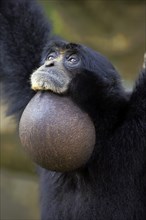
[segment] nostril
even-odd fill
[[[54,63],[48,63],[50,64],[46,64],[45,67],[53,67],[54,65]]]

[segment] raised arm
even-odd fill
[[[0,78],[3,83],[5,97],[9,100],[9,113],[21,113],[21,112],[34,94],[34,92],[30,88],[30,75],[34,69],[38,67],[41,60],[42,53],[43,49],[49,38],[50,26],[44,17],[40,8],[35,1],[31,0],[1,0],[0,3],[0,50],[1,54],[0,65]]]
[[[144,64],[139,77],[135,85],[133,92],[129,101],[126,116],[123,122],[118,127],[113,135],[110,140],[110,145],[111,143],[112,148],[109,153],[112,159],[119,167],[119,169],[117,168],[120,176],[122,171],[123,175],[125,173],[129,173],[129,179],[131,175],[137,175],[141,176],[145,172],[146,166],[146,59]],[[115,162],[118,160],[118,163]],[[137,178],[136,176],[134,177]]]
[[[146,128],[146,54],[145,52],[144,59],[143,67],[142,69],[139,77],[137,81],[133,92],[130,101],[130,114],[133,114],[134,117],[142,118],[140,119],[144,122],[145,120],[145,130]]]

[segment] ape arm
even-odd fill
[[[144,62],[142,71],[141,72],[139,78],[136,83],[135,88],[131,96],[130,103],[130,112],[132,112],[133,116],[138,117],[142,117],[146,124],[146,53],[145,55]]]
[[[31,90],[30,85],[29,79],[31,74],[34,69],[38,67],[41,60],[42,52],[44,47],[48,40],[48,36],[50,31],[50,27],[44,18],[39,6],[32,0],[6,0],[8,1],[2,0],[0,2],[0,49],[1,53],[0,66],[0,78],[4,84],[4,94],[9,101],[9,113],[17,113],[25,108],[26,105],[34,94],[34,91]]]
[[[145,133],[145,137],[144,137],[146,140],[146,58],[145,56],[144,64],[138,79],[136,82],[135,87],[132,93],[129,102],[128,106],[129,105],[128,109],[127,116],[126,120],[132,121],[138,124],[139,124],[140,128],[142,128],[143,129]]]
[[[135,88],[132,94],[128,104],[128,110],[125,118],[122,124],[116,129],[109,142],[111,146],[113,146],[111,151],[109,153],[109,157],[111,156],[112,160],[112,164],[115,160],[115,162],[118,166],[117,170],[118,170],[119,175],[121,175],[121,171],[124,175],[124,172],[130,172],[128,177],[130,177],[133,171],[133,175],[138,173],[139,176],[143,173],[141,172],[145,173],[144,168],[145,170],[146,156],[146,68],[143,68],[140,75],[138,80],[137,80]],[[118,165],[116,162],[118,159]],[[110,164],[110,159],[108,160]],[[109,164],[106,165],[109,166]]]

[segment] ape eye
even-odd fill
[[[72,55],[68,57],[67,58],[67,62],[72,65],[74,65],[78,63],[79,61],[79,57],[75,54]]]
[[[54,58],[54,56],[50,55],[50,57],[49,55],[47,59],[49,60],[53,60]]]
[[[47,60],[52,60],[56,58],[57,56],[58,55],[54,52],[52,53],[51,53],[47,56]]]

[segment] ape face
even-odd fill
[[[35,71],[34,72],[31,77],[31,81],[32,89],[35,90],[48,90],[52,91],[56,93],[64,93],[67,91],[68,87],[69,84],[74,75],[81,66],[82,64],[81,57],[77,48],[81,47],[75,44],[70,44],[64,43],[64,45],[52,45],[49,47],[46,55],[42,65]]]
[[[42,64],[37,70],[35,70],[31,76],[31,85],[32,89],[37,91],[40,90],[49,90],[59,94],[65,93],[68,91],[69,85],[71,81],[76,75],[84,72],[89,69],[91,72],[96,70],[96,78],[99,77],[99,84],[103,80],[109,84],[114,86],[119,83],[119,77],[117,73],[112,65],[105,57],[98,53],[93,51],[90,49],[82,45],[72,43],[68,43],[63,41],[54,41],[49,44],[45,50],[43,59]],[[108,71],[106,70],[108,65]]]

